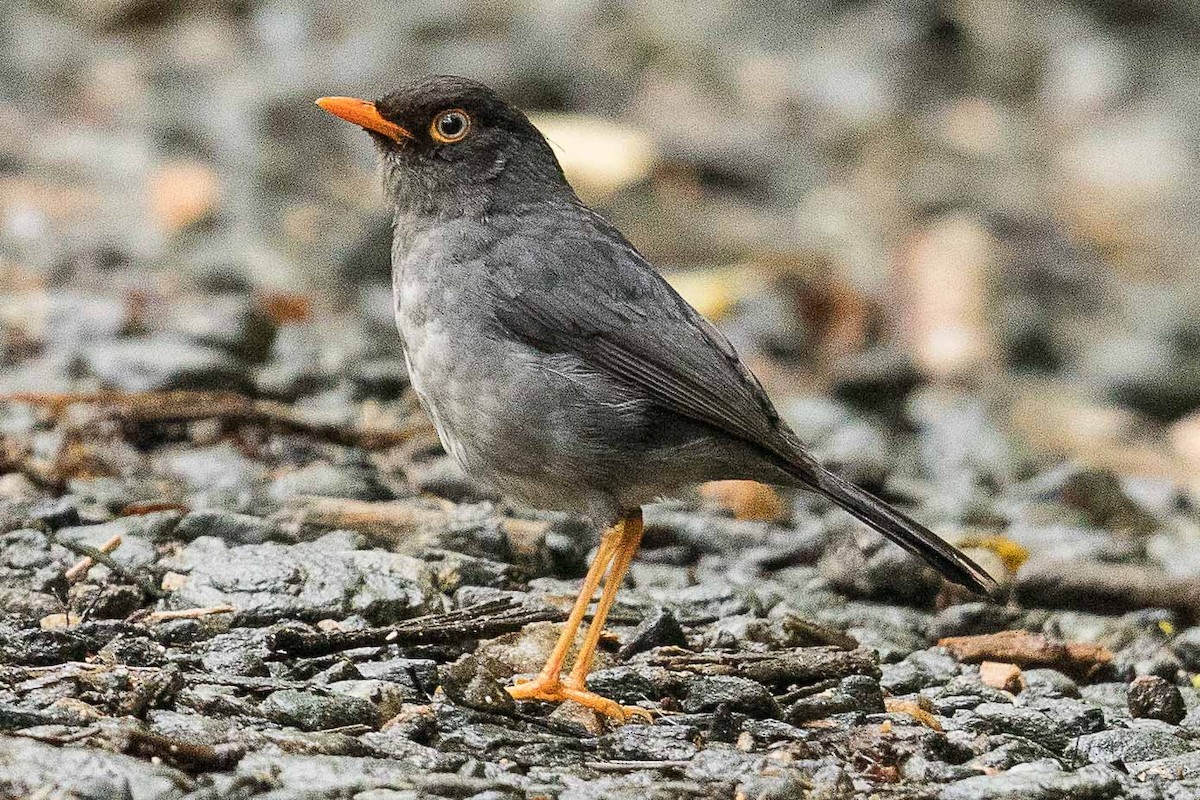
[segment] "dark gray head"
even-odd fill
[[[524,114],[479,82],[452,76],[434,76],[415,80],[373,103],[352,98],[328,97],[316,101],[322,108],[367,130],[380,150],[387,192],[399,215],[448,217],[466,214],[485,214],[495,206],[509,206],[562,192],[571,192],[556,158],[545,139]]]

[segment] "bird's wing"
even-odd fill
[[[761,386],[740,360],[729,342],[683,300],[605,220],[588,216],[585,224],[511,234],[486,255],[489,290],[495,293],[492,312],[507,334],[545,352],[569,352],[583,359],[589,366],[634,387],[661,406],[758,446],[787,472],[939,570],[945,576],[986,595],[994,589],[995,581],[969,558],[918,523],[880,499],[825,469],[804,452],[799,442],[779,418]]]
[[[496,294],[495,311],[498,322],[510,335],[544,352],[569,352],[578,355],[589,366],[638,389],[657,404],[762,448],[792,467],[804,459],[796,439],[784,425],[758,381],[741,362],[731,344],[677,294],[612,225],[598,215],[580,209],[576,224],[543,232],[526,230],[508,237],[487,256],[490,288]]]

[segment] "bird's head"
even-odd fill
[[[570,189],[550,145],[524,114],[479,82],[452,76],[437,76],[418,79],[374,102],[345,97],[324,97],[315,102],[326,111],[364,128],[379,147],[387,192],[399,215],[452,216],[471,213],[484,214],[497,204],[508,204]]]

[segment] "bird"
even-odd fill
[[[819,464],[780,416],[765,391],[725,337],[685,301],[608,219],[581,201],[566,178],[553,149],[526,115],[483,83],[451,75],[415,77],[376,101],[322,96],[318,107],[365,130],[378,148],[383,188],[393,214],[392,274],[395,317],[409,379],[445,450],[465,471],[505,496],[534,507],[581,515],[602,531],[593,559],[561,634],[538,675],[506,688],[515,700],[573,701],[622,722],[647,710],[623,706],[588,689],[586,682],[606,618],[643,535],[642,506],[712,479],[745,479],[817,492],[936,569],[946,578],[985,596],[995,590],[995,580],[966,555],[896,508]],[[604,588],[569,673],[565,663],[601,581]]]

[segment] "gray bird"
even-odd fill
[[[469,474],[532,506],[582,514],[606,530],[560,641],[537,677],[508,689],[517,699],[575,700],[619,719],[644,710],[626,708],[587,690],[585,681],[606,616],[641,538],[641,505],[698,483],[718,479],[746,479],[816,491],[937,569],[944,577],[984,594],[995,586],[993,579],[965,555],[895,508],[828,470],[811,458],[727,340],[679,296],[610,222],[578,200],[546,140],[524,114],[478,82],[442,75],[417,80],[375,102],[335,96],[316,101],[324,110],[367,129],[379,149],[387,197],[394,208],[393,276],[396,318],[411,381],[446,449]],[[573,668],[565,678],[560,672],[590,602],[607,571],[604,590]]]

